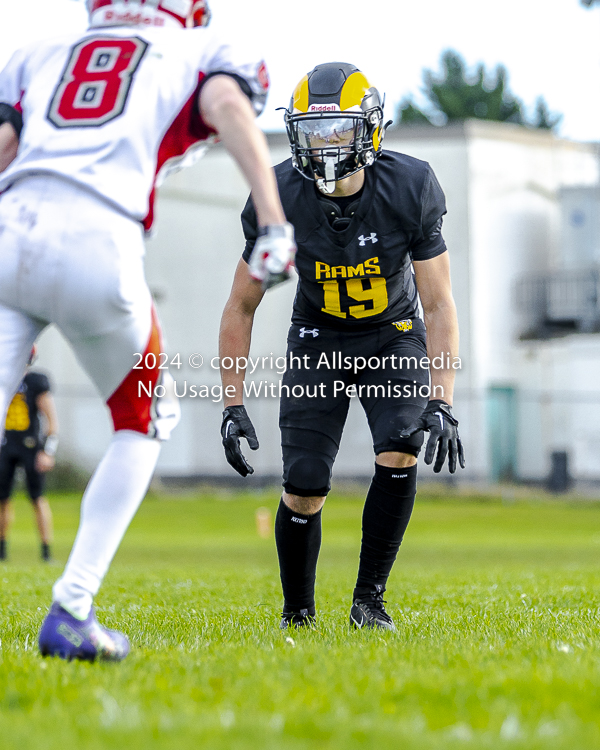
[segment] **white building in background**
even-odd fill
[[[430,161],[445,191],[448,209],[443,231],[451,256],[453,285],[460,319],[462,370],[458,373],[456,407],[469,464],[461,476],[471,480],[523,479],[540,480],[548,476],[552,451],[568,450],[572,475],[581,480],[600,480],[600,334],[591,332],[597,323],[592,312],[595,274],[600,265],[599,165],[596,145],[559,140],[549,133],[506,124],[471,121],[443,128],[419,127],[387,131],[385,146]],[[181,393],[185,384],[218,386],[218,370],[210,362],[217,354],[218,323],[244,243],[239,217],[247,196],[246,185],[226,152],[216,147],[200,163],[170,178],[160,190],[157,208],[157,236],[148,242],[147,273],[166,335],[166,349],[171,357],[179,352],[183,366],[173,372]],[[57,332],[48,330],[41,339],[39,365],[50,372],[57,387],[57,401],[62,425],[61,458],[91,468],[101,455],[110,435],[108,413]],[[222,406],[215,395],[211,398],[182,398],[182,421],[160,457],[160,476],[236,477],[224,460],[219,434]],[[279,357],[284,354],[295,283],[270,291],[256,314],[251,356]],[[247,483],[253,487],[261,478],[281,475],[276,398],[248,398],[247,403],[262,448],[249,457],[257,472]],[[373,460],[370,436],[359,404],[352,405],[335,472],[338,477],[371,475]],[[279,134],[268,136],[274,164],[289,157],[287,137]],[[277,382],[280,376],[266,361],[249,380]],[[203,366],[194,370],[188,362],[192,354],[202,355]],[[563,268],[571,274],[565,289]]]

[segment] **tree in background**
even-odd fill
[[[447,50],[442,55],[441,61],[442,71],[437,75],[428,69],[423,72],[424,86],[423,92],[428,100],[429,106],[425,112],[415,105],[412,95],[403,99],[398,108],[398,120],[402,123],[427,123],[439,125],[471,118],[521,124],[536,128],[553,130],[558,124],[563,116],[551,114],[543,97],[538,98],[533,119],[528,122],[524,114],[522,102],[509,91],[507,85],[507,70],[500,64],[492,75],[487,72],[483,64],[478,64],[475,76],[469,76],[463,58],[454,50]]]

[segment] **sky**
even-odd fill
[[[450,48],[459,52],[472,70],[481,61],[492,71],[500,63],[508,69],[510,90],[532,110],[537,96],[544,96],[551,111],[564,115],[558,134],[574,140],[600,141],[600,5],[585,9],[578,0],[504,0],[495,3],[478,0],[376,0],[298,0],[209,0],[213,13],[213,25],[223,35],[256,51],[267,61],[272,84],[267,106],[259,122],[266,131],[283,130],[282,113],[275,108],[287,105],[297,81],[318,63],[337,60],[356,64],[386,97],[386,118],[393,118],[400,99],[412,93],[417,103],[425,103],[420,92],[423,68],[438,70],[442,51]],[[0,0],[0,68],[18,46],[50,35],[85,29],[87,17],[82,0]]]

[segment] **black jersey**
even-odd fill
[[[12,444],[21,443],[31,448],[38,446],[40,439],[40,420],[36,401],[38,396],[50,390],[49,378],[45,374],[38,372],[30,371],[26,374],[8,408],[5,425],[5,441]]]
[[[412,261],[428,260],[446,251],[441,232],[441,220],[446,211],[444,194],[429,164],[409,156],[384,150],[377,161],[365,170],[365,182],[358,206],[347,228],[338,232],[330,226],[312,182],[301,176],[288,160],[274,167],[286,218],[294,227],[297,247],[296,266],[299,278],[292,319],[296,324],[343,329],[362,329],[418,317],[417,291],[413,280]],[[250,197],[241,216],[247,244],[243,256],[248,261],[257,237],[257,221],[253,204]]]

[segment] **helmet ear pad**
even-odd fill
[[[200,26],[205,27],[209,25],[212,17],[212,13],[207,0],[193,0],[192,9],[190,13],[190,17],[192,26],[196,27]]]
[[[364,167],[372,165],[375,160],[376,156],[373,149],[366,149],[360,153],[359,158],[359,163]]]

